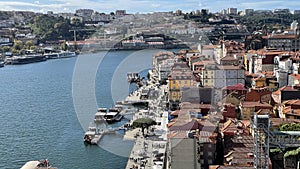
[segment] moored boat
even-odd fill
[[[106,113],[106,115],[104,117],[107,123],[111,123],[119,121],[123,118],[123,115],[120,114],[120,109],[116,108],[110,108],[108,113]]]
[[[107,108],[98,108],[98,109],[94,117],[94,121],[96,122],[100,122],[105,120],[105,118],[104,118],[107,112]]]
[[[67,51],[62,51],[58,53],[58,58],[64,58],[75,57],[76,55],[76,53],[75,52]]]
[[[60,52],[57,52],[47,53],[43,55],[48,59],[57,59],[64,58],[75,57],[76,55],[76,53],[75,52],[67,51],[58,51]]]
[[[59,57],[58,53],[47,53],[43,55],[48,59],[58,59]]]
[[[45,160],[29,161],[20,168],[21,169],[58,169],[55,167],[51,167],[51,165],[50,165],[48,160],[46,158]]]
[[[39,62],[46,61],[46,57],[42,55],[25,55],[23,56],[14,56],[6,59],[6,63],[9,64],[26,64],[30,63]]]

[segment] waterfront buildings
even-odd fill
[[[185,62],[176,62],[178,63],[174,63],[174,65],[170,74],[169,75],[168,79],[169,81],[169,101],[171,106],[177,107],[179,103],[181,96],[180,90],[182,87],[186,87],[193,86],[195,83],[195,77],[194,77],[192,72],[187,66]]]
[[[245,71],[242,66],[226,65],[206,65],[202,71],[202,82],[203,86],[213,86],[217,88],[222,88],[226,86],[233,86],[240,83],[244,85],[245,83]]]
[[[167,80],[173,66],[175,62],[175,57],[174,53],[170,52],[160,52],[156,54],[152,57],[152,72],[155,77],[152,77],[158,79],[159,82],[162,83],[166,83],[166,79]]]

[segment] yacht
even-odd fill
[[[67,51],[59,51],[61,52],[47,53],[43,55],[48,59],[57,59],[64,58],[75,57],[76,55],[76,53],[75,52]]]
[[[67,51],[62,51],[58,53],[58,58],[64,58],[75,57],[76,55],[76,53],[75,52]]]
[[[43,55],[48,59],[58,59],[59,57],[58,53],[48,53]]]
[[[44,160],[30,161],[29,161],[24,165],[19,169],[58,169],[55,167],[51,167],[47,159]]]
[[[98,109],[94,117],[94,121],[97,122],[105,121],[104,120],[104,118],[107,112],[107,108],[98,108]]]
[[[46,57],[42,55],[26,55],[22,56],[14,56],[6,59],[7,64],[26,64],[30,63],[39,62],[46,61]]]
[[[120,109],[116,108],[110,108],[108,113],[106,113],[106,115],[104,117],[107,123],[111,123],[119,121],[121,121],[121,120],[123,117],[124,116],[120,114]]]

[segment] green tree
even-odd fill
[[[34,47],[34,44],[32,40],[29,40],[25,42],[25,48],[28,49],[30,49],[33,45]]]
[[[36,46],[32,46],[28,49],[32,50],[36,50],[38,48]]]
[[[19,50],[23,49],[23,42],[20,40],[15,40],[14,42],[13,49],[18,50],[16,51],[21,51]]]
[[[10,51],[10,47],[8,46],[4,46],[1,48],[2,52],[9,52]]]
[[[142,132],[144,136],[144,130],[147,129],[147,131],[149,127],[153,125],[156,125],[156,123],[153,119],[149,118],[141,118],[137,119],[133,122],[132,127],[135,128],[142,128]]]

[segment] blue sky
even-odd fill
[[[292,10],[296,9],[300,9],[300,0],[251,0],[253,1],[245,0],[214,0],[216,1],[208,0],[18,0],[14,1],[6,0],[0,0],[0,10],[26,10],[38,12],[46,12],[50,10],[56,12],[73,12],[77,9],[82,8],[87,8],[96,10],[96,11],[108,13],[115,10],[120,9],[125,9],[129,13],[145,13],[157,11],[174,11],[180,9],[186,12],[199,9],[208,9],[214,12],[231,7],[235,7],[239,10],[243,10],[248,8],[259,9],[269,9],[284,8],[288,8]]]

